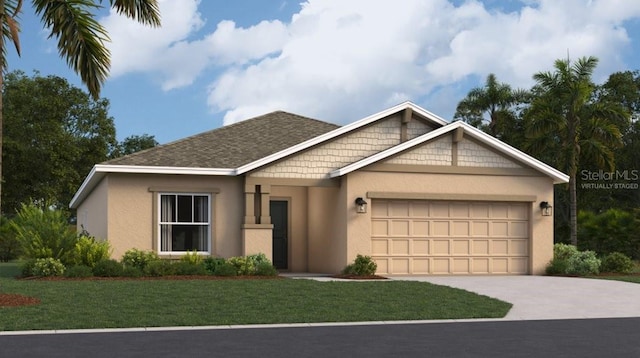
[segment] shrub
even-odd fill
[[[95,267],[93,268],[93,272],[94,276],[101,277],[118,277],[123,275],[124,270],[123,265],[116,260],[110,259],[105,259],[107,260],[102,260],[96,263]]]
[[[91,268],[95,267],[96,263],[110,257],[111,249],[109,242],[105,241],[97,241],[94,237],[81,235],[77,240],[71,255],[71,261],[76,265],[83,265]]]
[[[122,262],[125,267],[136,267],[142,271],[144,271],[149,262],[157,260],[160,260],[159,256],[155,252],[151,251],[138,250],[134,248],[126,251],[122,258]]]
[[[232,257],[227,260],[227,262],[235,267],[237,275],[253,275],[255,272],[255,261],[249,259],[245,256],[238,256],[236,257]]]
[[[45,209],[43,210],[34,205],[25,205],[23,204],[16,217],[11,221],[11,225],[16,234],[16,238],[20,244],[23,255],[27,258],[52,258],[60,260],[63,263],[70,263],[70,255],[74,249],[77,238],[75,231],[70,228],[66,215],[62,211]]]
[[[159,277],[162,276],[169,276],[175,274],[175,269],[172,262],[169,260],[165,260],[161,259],[159,260],[155,260],[148,263],[144,271],[146,275]]]
[[[24,261],[21,265],[21,276],[24,277],[29,277],[34,276],[33,270],[34,264],[35,266],[36,259],[31,259]]]
[[[547,275],[565,275],[567,274],[568,264],[566,259],[553,259],[547,266],[545,271]]]
[[[17,238],[13,230],[9,220],[4,217],[0,217],[0,261],[5,262],[18,258],[20,254],[20,243]]]
[[[215,274],[216,271],[219,266],[223,265],[227,261],[223,258],[215,257],[208,257],[203,260],[203,264],[208,274]]]
[[[89,277],[93,276],[92,268],[88,266],[84,265],[75,265],[70,267],[65,270],[64,275],[65,277],[74,278],[82,278]]]
[[[32,269],[33,276],[45,277],[58,276],[62,275],[65,271],[65,267],[60,260],[53,258],[39,258],[41,259],[36,259]]]
[[[142,277],[144,274],[142,270],[140,268],[131,266],[124,266],[122,272],[122,276],[125,277],[135,278]]]
[[[206,270],[203,264],[196,264],[189,262],[183,261],[179,261],[174,263],[175,273],[178,275],[206,275]]]
[[[631,258],[619,252],[613,252],[603,257],[601,264],[601,271],[604,272],[618,273],[627,274],[633,272],[634,264]]]
[[[198,255],[197,250],[193,250],[192,252],[188,252],[181,257],[180,261],[189,263],[194,264],[198,264],[202,263],[203,259],[202,256]]]
[[[370,256],[365,256],[358,254],[356,258],[353,263],[345,267],[343,274],[355,275],[362,276],[374,275],[377,269],[377,265]]]
[[[219,265],[218,265],[213,273],[216,276],[225,276],[227,277],[232,276],[236,276],[237,274],[237,267],[230,263],[226,261]]]
[[[562,243],[558,243],[554,245],[553,250],[553,255],[554,259],[565,260],[566,260],[575,255],[579,252],[576,246]]]
[[[576,254],[572,256],[567,259],[567,274],[572,275],[584,276],[589,275],[597,275],[599,272],[601,261],[597,257],[595,252],[587,250],[588,251],[580,251]]]
[[[256,265],[255,275],[260,276],[277,276],[278,272],[276,268],[269,262],[261,262]]]

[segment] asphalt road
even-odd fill
[[[640,357],[640,318],[617,318],[611,319],[524,321],[496,321],[486,322],[332,326],[162,331],[154,332],[90,333],[0,336],[0,357],[235,357],[437,357]]]

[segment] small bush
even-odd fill
[[[276,268],[269,262],[261,262],[256,265],[255,275],[260,276],[277,276],[278,272]]]
[[[208,257],[203,260],[203,264],[208,274],[214,274],[216,271],[217,267],[218,267],[226,262],[227,261],[223,258],[215,257]]]
[[[139,250],[134,248],[126,251],[122,258],[122,262],[125,267],[136,267],[142,271],[144,271],[149,262],[161,259],[154,251],[149,251]]]
[[[342,273],[350,275],[365,276],[374,275],[377,269],[377,265],[370,256],[365,256],[358,254],[356,258],[353,263],[346,266]]]
[[[21,265],[21,276],[24,277],[29,277],[34,276],[33,270],[34,264],[35,266],[36,259],[31,259],[24,261]]]
[[[20,254],[20,243],[17,238],[14,232],[8,219],[4,217],[0,217],[0,262],[6,262],[18,258]]]
[[[123,275],[124,270],[123,265],[116,260],[110,259],[102,260],[96,263],[95,267],[93,268],[93,272],[94,276],[101,277],[119,277]]]
[[[135,278],[142,277],[144,274],[142,270],[140,268],[131,266],[124,266],[122,272],[122,276],[125,277]]]
[[[88,266],[84,265],[77,265],[69,267],[64,273],[64,276],[70,278],[81,278],[92,277],[93,275],[92,268]]]
[[[36,259],[32,269],[33,276],[43,277],[60,276],[65,273],[65,267],[60,260],[53,258],[42,258],[40,259]]]
[[[567,244],[559,243],[558,243],[554,245],[553,250],[553,255],[554,259],[566,260],[573,256],[579,252],[576,246]]]
[[[153,276],[157,277],[175,275],[175,269],[172,262],[169,260],[159,259],[161,260],[155,260],[148,263],[145,269],[144,273],[149,276]]]
[[[200,255],[198,255],[197,250],[193,250],[192,252],[188,252],[181,257],[180,261],[189,263],[194,264],[201,264],[204,258]]]
[[[547,275],[565,275],[567,274],[568,264],[566,259],[553,259],[547,266],[545,271]]]
[[[191,262],[180,261],[173,264],[174,266],[176,275],[206,275],[207,273],[204,265],[191,263]]]
[[[235,267],[237,275],[253,275],[255,272],[255,261],[249,259],[245,256],[238,256],[236,257],[232,257],[227,260],[227,262]]]
[[[223,262],[222,264],[218,265],[213,273],[216,276],[225,276],[227,277],[232,276],[236,276],[237,274],[237,267],[232,264],[228,262]]]
[[[110,257],[111,249],[109,242],[105,241],[97,241],[94,237],[82,235],[78,238],[71,256],[71,261],[76,265],[83,265],[91,268],[95,267],[96,263]]]
[[[594,251],[581,251],[567,259],[567,274],[572,275],[584,276],[589,275],[597,275],[599,272],[601,261],[597,257]]]
[[[617,273],[628,274],[632,272],[634,267],[634,264],[631,258],[619,252],[613,252],[603,257],[601,264],[601,271],[604,272]]]

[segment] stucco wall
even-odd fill
[[[202,189],[218,189],[219,193],[212,197],[213,230],[212,235],[212,254],[225,257],[241,255],[242,238],[241,229],[244,212],[242,206],[244,202],[242,178],[232,177],[184,176],[171,175],[109,174],[108,220],[108,238],[114,249],[112,256],[119,259],[125,251],[131,248],[135,248],[147,250],[156,250],[156,240],[154,236],[156,217],[153,206],[154,193],[150,192],[148,188],[184,189],[198,191]]]
[[[83,228],[88,231],[91,235],[99,239],[106,239],[108,236],[108,219],[107,215],[108,201],[108,178],[104,178],[94,189],[91,196],[88,197],[77,209],[77,229],[79,233]]]
[[[309,255],[308,253],[309,269],[310,272],[324,273],[337,273],[344,267],[344,263],[346,240],[345,241],[346,232],[345,221],[341,219],[345,210],[341,200],[339,200],[341,193],[341,188],[333,187],[311,187],[308,190],[309,195],[308,224]]]
[[[531,265],[530,272],[534,274],[542,274],[546,265],[552,257],[553,237],[553,217],[542,217],[538,206],[541,201],[553,202],[553,187],[552,180],[547,177],[520,177],[481,175],[408,173],[401,173],[359,171],[348,174],[343,180],[343,185],[347,190],[344,205],[348,208],[347,215],[349,222],[348,228],[347,261],[351,261],[358,254],[369,255],[371,251],[370,241],[371,233],[371,210],[364,214],[356,214],[353,208],[356,197],[366,197],[367,192],[421,193],[438,194],[452,194],[459,199],[460,195],[505,196],[534,196],[536,201],[531,203],[530,230]],[[370,204],[372,199],[366,199]]]

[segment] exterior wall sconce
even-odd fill
[[[540,205],[542,216],[552,216],[553,211],[552,210],[552,206],[546,201],[542,201],[540,204]]]
[[[367,211],[367,203],[362,197],[358,197],[355,201],[356,207],[356,212],[359,213],[366,213]]]

